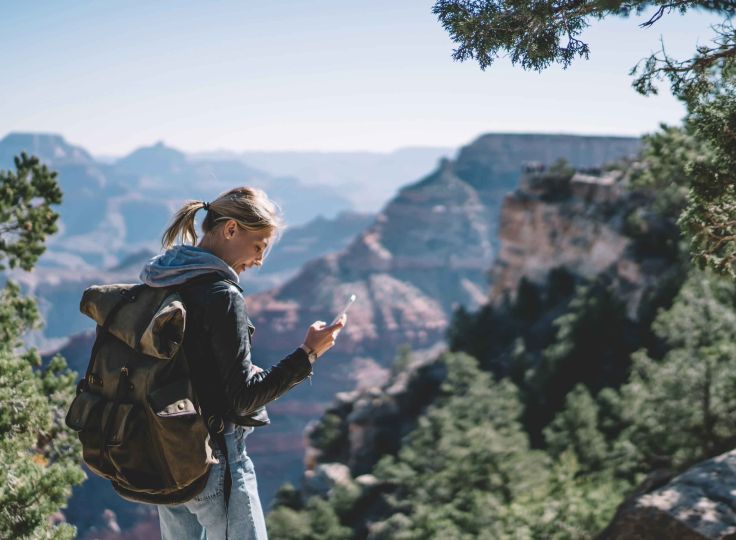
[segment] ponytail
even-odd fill
[[[168,249],[175,244],[177,240],[180,236],[183,244],[190,240],[193,245],[197,243],[197,236],[195,228],[195,213],[206,205],[202,202],[196,201],[188,201],[182,208],[178,210],[173,219],[171,224],[162,236],[162,245],[164,249]]]
[[[284,225],[279,206],[269,199],[265,192],[259,189],[247,187],[239,187],[219,195],[217,199],[209,203],[198,201],[187,201],[183,207],[178,210],[162,237],[162,247],[169,250],[180,237],[182,243],[190,242],[196,245],[197,237],[195,226],[195,214],[201,207],[208,211],[202,225],[202,230],[206,234],[231,219],[235,220],[241,228],[252,231],[271,229],[276,237],[284,229]]]

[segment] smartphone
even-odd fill
[[[342,315],[346,313],[356,298],[356,294],[351,294],[348,298],[347,302],[343,310],[336,315],[336,316],[330,324],[331,325],[335,324],[340,318]]]

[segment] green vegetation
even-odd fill
[[[626,426],[620,438],[625,444],[618,447],[625,455],[621,458],[630,466],[637,466],[639,471],[645,472],[657,466],[682,468],[706,457],[718,454],[736,447],[736,427],[732,421],[736,410],[736,292],[736,284],[729,280],[719,279],[710,274],[694,271],[680,292],[672,308],[661,313],[654,323],[653,330],[666,344],[668,350],[662,358],[654,358],[643,349],[633,356],[633,367],[630,380],[621,389],[621,416]]]
[[[55,524],[53,519],[71,494],[71,487],[85,478],[79,464],[80,449],[77,439],[64,427],[63,416],[74,391],[75,375],[68,370],[64,360],[58,355],[43,367],[36,349],[24,350],[21,338],[25,332],[37,326],[40,319],[34,300],[22,296],[19,286],[9,281],[0,293],[0,455],[0,538],[73,538],[76,530],[68,524]],[[61,193],[52,173],[35,158],[23,155],[15,160],[16,172],[0,172],[0,259],[7,259],[11,268],[17,266],[30,271],[44,249],[44,238],[55,231],[58,215],[50,209],[50,205],[61,203]]]
[[[602,350],[622,336],[594,334],[583,339],[575,332],[592,330],[581,322],[615,325],[594,318],[598,307],[610,301],[609,295],[594,288],[580,289],[573,297],[567,313],[555,320],[556,336],[537,358],[541,366],[527,368],[527,380],[535,380],[542,364],[548,380],[579,381],[565,393],[563,401],[552,415],[540,407],[535,393],[518,387],[509,377],[497,379],[465,353],[447,353],[438,361],[446,365],[447,376],[433,403],[422,414],[396,454],[385,456],[371,471],[378,481],[373,490],[352,486],[350,494],[335,488],[325,500],[314,496],[303,504],[297,491],[285,487],[268,519],[272,538],[365,538],[370,530],[371,538],[389,539],[463,538],[590,538],[606,527],[624,498],[653,470],[676,472],[736,446],[736,426],[731,419],[736,412],[736,286],[727,279],[694,269],[669,308],[660,310],[650,329],[656,347],[619,355],[632,358],[631,376],[612,385],[600,386],[589,370],[574,365],[574,358],[596,358],[615,364],[616,356],[604,357],[591,347],[597,340]],[[543,435],[535,448],[536,429]],[[557,390],[563,386],[555,382],[547,388]]]

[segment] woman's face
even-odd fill
[[[218,244],[216,254],[226,262],[239,274],[247,268],[262,265],[263,256],[272,239],[273,229],[265,229],[257,231],[250,231],[242,228],[233,220],[228,220],[218,232]]]

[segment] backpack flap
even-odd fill
[[[165,298],[142,335],[139,342],[141,352],[148,355],[163,359],[171,359],[174,355],[183,341],[186,318],[186,310],[178,293],[174,293]]]
[[[178,293],[171,294],[167,288],[143,287],[138,293],[134,302],[126,303],[114,317],[109,328],[109,332],[132,348],[144,354],[166,360],[173,358],[182,343],[185,329],[186,310]],[[123,295],[135,286],[130,284],[113,284],[88,287],[84,292],[80,304],[80,311],[94,320],[99,325],[103,325],[108,315]]]

